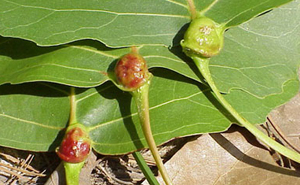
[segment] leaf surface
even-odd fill
[[[109,49],[98,42],[89,40],[80,41],[60,46],[50,47],[39,47],[28,41],[1,37],[0,64],[1,84],[8,83],[19,83],[41,81],[47,81],[79,87],[95,87],[88,89],[77,88],[77,120],[90,128],[90,136],[94,142],[95,151],[105,154],[120,154],[132,151],[146,146],[136,113],[135,107],[128,93],[121,92],[108,81],[110,73],[117,58],[128,52],[129,48],[115,49]],[[225,97],[239,112],[253,123],[260,123],[264,121],[267,114],[275,107],[287,101],[298,92],[299,83],[297,79],[296,70],[299,64],[299,52],[297,52],[299,40],[298,33],[297,19],[290,15],[297,15],[299,2],[296,1],[283,7],[226,32],[225,48],[220,55],[212,59],[211,68],[214,79],[223,92],[228,92]],[[234,120],[228,114],[217,102],[206,87],[197,82],[202,79],[192,72],[196,69],[182,54],[179,47],[168,48],[160,45],[139,45],[140,53],[145,56],[155,77],[151,85],[150,98],[152,129],[158,145],[175,137],[201,133],[218,132],[226,130]],[[3,128],[0,141],[1,145],[22,149],[41,151],[53,150],[57,146],[68,120],[69,106],[68,87],[62,86],[45,83],[49,86],[35,84],[13,85],[0,85],[0,107],[1,112],[0,121]],[[177,73],[160,69],[156,67],[171,69]],[[35,1],[24,1],[24,3],[34,3]],[[188,79],[178,74],[184,74]]]
[[[298,79],[297,73],[300,62],[299,44],[300,40],[300,31],[299,22],[300,20],[299,1],[295,1],[286,5],[276,9],[264,15],[254,19],[237,27],[229,29],[225,34],[225,46],[220,55],[212,58],[211,65],[211,72],[218,87],[223,92],[228,92],[232,89],[242,89],[254,95],[261,97],[276,93],[280,93],[282,89],[282,84],[290,80]]]
[[[298,26],[299,18],[299,2],[295,1],[242,25],[238,27],[229,29],[225,34],[225,47],[221,54],[211,59],[211,71],[214,79],[221,92],[228,93],[233,89],[241,89],[261,98],[272,94],[281,93],[283,84],[289,81],[297,78],[297,68],[299,64],[300,55],[298,51],[299,35],[300,31]],[[47,81],[80,87],[94,87],[102,84],[109,79],[108,74],[113,68],[113,65],[117,58],[130,51],[128,49],[109,49],[98,42],[89,40],[80,41],[60,46],[46,48],[37,46],[33,43],[17,39],[5,38],[0,38],[0,68],[1,74],[0,83],[20,83],[34,81]],[[151,45],[140,45],[140,53],[147,59],[149,68],[156,67],[160,67],[170,69],[190,78],[201,82],[201,78],[192,61],[185,57],[180,47],[176,46],[169,48],[163,46]],[[182,39],[178,37],[176,42]]]
[[[152,44],[164,44],[169,45],[180,27],[189,21],[187,6],[172,1],[146,0],[142,3],[137,0],[123,1],[125,0],[83,1],[62,1],[56,0],[48,2],[33,0],[29,1],[19,0],[0,0],[0,11],[2,15],[0,19],[1,25],[0,24],[1,35],[8,36],[18,37],[34,41],[40,45],[56,45],[82,39],[90,38],[98,40],[115,47],[119,46],[138,45],[147,43]]]
[[[265,11],[279,6],[287,3],[292,1],[290,0],[259,0],[261,1],[251,0],[246,1],[240,0],[206,0],[202,1],[195,1],[196,6],[202,15],[212,18],[217,22],[224,24],[228,27],[236,26],[243,23]]]
[[[102,84],[110,79],[108,73],[112,72],[117,59],[130,51],[128,48],[118,49],[109,49],[100,43],[95,41],[88,40],[80,41],[65,45],[53,47],[37,47],[34,43],[18,39],[0,37],[0,84],[10,83],[13,84],[17,84],[26,82],[45,81],[80,87],[94,87]],[[140,46],[139,51],[148,62],[148,68],[159,67],[173,70],[195,80],[200,80],[189,66],[193,64],[182,61],[179,57],[171,53],[168,48],[161,46]]]
[[[230,115],[217,101],[207,88],[188,83],[183,79],[178,81],[163,78],[156,79],[151,86],[150,93],[150,104],[151,128],[157,144],[160,144],[175,137],[178,137],[203,133],[221,132],[225,130],[235,121]],[[94,96],[85,95],[91,100],[78,103],[78,120],[91,128],[90,135],[95,142],[94,147],[97,152],[107,154],[120,154],[129,152],[138,148],[143,148],[147,146],[142,133],[134,102],[131,99],[129,94],[125,94],[121,92],[112,94],[104,91],[98,90],[102,96],[109,98],[104,101],[96,92],[88,94],[94,94]],[[299,85],[298,80],[285,84],[283,93],[269,96],[263,99],[258,98],[242,91],[235,91],[224,97],[247,119],[253,123],[262,123],[271,110],[285,102],[294,96],[298,91]],[[107,115],[111,119],[105,119]],[[103,111],[104,107],[109,108]],[[88,105],[92,107],[87,108]],[[104,105],[109,104],[109,106]]]
[[[116,47],[133,45],[152,44],[172,45],[172,40],[178,32],[185,24],[189,22],[189,13],[186,1],[158,0],[144,0],[142,4],[139,0],[113,0],[81,1],[77,0],[73,1],[64,1],[54,0],[49,2],[34,0],[27,1],[23,0],[0,0],[0,35],[10,37],[17,37],[33,41],[40,45],[46,46],[63,44],[82,39],[92,39],[100,41],[111,47]],[[220,23],[227,23],[227,27],[240,24],[259,14],[260,13],[288,2],[291,0],[275,0],[258,2],[254,0],[250,1],[230,0],[223,0],[207,1],[208,0],[197,3],[199,11],[205,7],[204,14]]]
[[[10,147],[27,150],[42,151],[54,150],[56,146],[60,143],[63,133],[62,131],[66,126],[69,116],[70,104],[68,98],[68,92],[64,90],[66,89],[61,87],[57,90],[58,87],[45,84],[31,83],[33,84],[19,85],[15,86],[9,85],[4,85],[0,86],[0,121],[1,125],[0,134],[0,145]]]
[[[69,93],[69,87],[47,83],[28,83],[19,85],[2,85],[0,89],[1,94],[0,99],[0,122],[2,127],[1,132],[0,145],[21,149],[39,151],[54,150],[63,136],[63,132],[68,122],[70,106]],[[216,100],[207,87],[198,84],[191,80],[173,72],[166,70],[153,70],[155,76],[150,87],[150,104],[151,126],[156,142],[160,144],[175,137],[204,133],[219,132],[226,130],[234,120],[229,115]],[[116,88],[110,81],[96,88],[76,88],[76,102],[77,106],[76,113],[77,121],[88,126],[94,149],[98,152],[105,154],[121,154],[142,148],[147,147],[140,125],[134,101],[129,93],[125,93]],[[269,96],[263,99],[258,98],[242,91],[236,90],[225,96],[227,100],[250,121],[254,123],[264,122],[266,116],[272,109],[293,97],[298,90],[299,83],[296,81],[285,84],[284,93]]]

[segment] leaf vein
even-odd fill
[[[101,71],[92,69],[79,68],[75,67],[68,66],[57,64],[48,64],[50,63],[46,64],[32,65],[31,67],[23,68],[19,70],[15,71],[12,73],[9,74],[12,76],[16,74],[21,73],[28,70],[41,67],[48,66],[54,66],[64,68],[75,70],[84,71],[92,72],[101,74]],[[0,77],[6,76],[6,74],[2,75],[0,75]],[[43,76],[41,75],[36,75],[39,76]],[[91,83],[93,83],[92,81]]]
[[[21,24],[14,27],[7,28],[4,30],[3,31],[11,30],[14,29],[22,27],[27,27],[37,23],[45,19],[54,13],[55,12],[50,12],[50,13],[33,22],[27,23],[29,24],[21,25]]]
[[[146,59],[149,58],[161,58],[170,60],[175,62],[182,63],[186,63],[181,60],[177,60],[173,58],[163,56],[153,55],[148,55],[143,57]]]
[[[211,4],[200,12],[200,13],[204,15],[207,11],[211,9],[219,0],[214,0]]]
[[[188,9],[188,6],[185,4],[180,3],[176,1],[171,0],[167,0],[167,2],[173,3],[180,6],[184,7],[184,8]]]
[[[204,92],[200,91],[201,92],[195,93],[189,96],[176,99],[175,99],[168,101],[165,102],[157,105],[155,106],[149,107],[149,111],[166,105],[172,103],[179,101],[181,101],[189,99],[200,94]],[[96,129],[100,127],[102,127],[109,124],[114,123],[127,118],[132,117],[136,115],[137,115],[137,113],[133,113],[131,114],[126,116],[107,122],[91,127],[90,126],[90,130],[92,130]]]
[[[106,10],[90,9],[79,9],[81,8],[75,9],[57,9],[49,8],[45,7],[37,6],[26,5],[14,2],[8,1],[10,0],[5,0],[6,2],[14,4],[18,6],[26,8],[41,9],[47,10],[55,12],[92,12],[106,13],[110,14],[121,15],[126,15],[143,16],[158,16],[171,17],[188,18],[189,18],[188,16],[172,14],[168,14],[152,13],[145,13],[137,12],[125,13],[110,11]]]
[[[242,72],[241,69],[243,69],[243,68],[239,69],[240,68],[235,68],[227,66],[223,66],[213,65],[211,66],[217,67],[230,69],[238,71],[240,74],[252,82],[252,83],[257,85],[266,89],[270,89],[269,87],[262,84],[258,83],[259,80],[255,80],[253,79],[249,76]],[[274,64],[274,66],[278,65],[281,66],[279,65],[281,64]],[[253,69],[259,69],[254,67],[253,67]],[[244,68],[244,69],[248,69],[246,68]],[[281,65],[282,66],[283,66],[285,65]],[[251,68],[250,66],[249,69]],[[272,66],[271,64],[270,66]]]
[[[162,132],[157,134],[153,134],[153,136],[157,138],[158,136],[163,135],[170,134],[185,128],[189,127],[193,127],[199,125],[210,125],[214,127],[221,128],[219,129],[224,129],[224,127],[216,125],[212,125],[211,123],[201,122],[197,122],[199,123],[196,123],[188,125],[184,125],[181,127],[179,127],[173,130],[165,131],[167,132]],[[96,142],[98,143],[92,143],[95,145],[112,146],[114,146],[128,144],[138,141],[145,141],[145,138],[140,138],[142,139],[138,139],[127,141],[129,142],[115,143],[102,143]],[[200,133],[194,133],[194,135],[198,134]]]
[[[98,50],[94,50],[86,47],[81,46],[77,46],[69,44],[68,44],[64,46],[69,47],[70,47],[83,50],[91,52],[102,55],[103,56],[109,57],[114,59],[119,58],[119,56],[108,54],[104,52]]]
[[[252,30],[250,30],[246,28],[242,27],[244,26],[240,26],[238,27],[246,31],[247,32],[251,33],[255,35],[261,36],[262,37],[266,37],[274,39],[278,39],[284,36],[291,34],[296,31],[296,30],[300,25],[299,23],[298,25],[294,27],[294,28],[287,32],[281,35],[275,36],[263,34],[256,32]]]
[[[61,127],[57,127],[41,124],[43,123],[39,123],[32,121],[26,120],[12,116],[5,114],[0,114],[0,117],[4,117],[15,120],[17,121],[26,123],[42,127],[51,129],[56,130],[60,130],[64,128]]]
[[[248,9],[246,9],[243,11],[237,14],[227,21],[225,24],[226,25],[233,20],[239,16],[249,11],[251,11],[255,8],[260,6],[268,2],[270,0],[266,0],[268,1],[261,2],[252,7]]]
[[[0,137],[0,140],[8,141],[16,143],[30,145],[30,146],[34,145],[39,146],[44,146],[44,147],[50,144],[51,143],[32,143],[20,141],[14,140],[9,139]],[[12,147],[10,146],[8,145],[8,147]]]
[[[93,96],[100,93],[101,92],[102,92],[114,86],[115,85],[110,85],[110,86],[103,88],[99,91],[94,92],[82,97],[81,98],[76,100],[76,103],[80,103],[79,102]]]
[[[101,25],[97,27],[81,27],[77,29],[73,30],[64,31],[62,32],[54,33],[45,38],[46,39],[48,39],[54,36],[55,36],[68,33],[75,33],[82,30],[94,29],[98,29],[99,31],[99,29],[109,25],[111,24],[117,19],[118,15],[116,15],[113,19],[104,24]]]

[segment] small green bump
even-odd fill
[[[186,32],[185,33],[184,38],[181,42],[181,45],[185,54],[190,57],[194,57],[195,56],[203,58],[209,58],[218,54],[221,50],[223,46],[223,27],[219,25],[212,20],[206,17],[198,17],[191,22]]]

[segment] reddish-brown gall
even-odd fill
[[[87,135],[81,128],[75,127],[67,132],[60,146],[56,151],[58,155],[63,161],[71,163],[76,163],[83,162],[87,157],[90,151],[90,140],[89,140]]]
[[[147,82],[149,74],[148,75],[148,70],[145,59],[140,55],[137,53],[130,53],[121,57],[117,63],[115,68],[115,72],[119,85],[122,85],[125,90],[131,91],[135,90],[140,87],[146,82]]]

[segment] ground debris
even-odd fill
[[[50,173],[49,167],[52,167],[46,162],[49,162],[48,157],[46,154],[42,153],[31,152],[18,150],[2,147],[0,147],[0,184],[11,185],[30,185],[43,184],[43,183],[47,177],[47,173]]]
[[[0,147],[0,185],[46,185],[62,185],[65,180],[63,176],[64,172],[63,166],[58,164],[62,163],[55,152],[35,152],[18,150],[4,147]],[[93,155],[89,157],[81,172],[82,177],[80,177],[84,185],[124,185],[129,184],[134,185],[140,184],[145,181],[144,175],[137,164],[132,154],[128,154],[120,156],[105,156],[93,152]],[[168,161],[185,143],[191,140],[193,137],[180,138],[174,139],[158,147],[159,148],[159,152],[164,162]],[[149,150],[147,148],[140,151],[146,162],[154,174],[158,176],[158,170]]]

